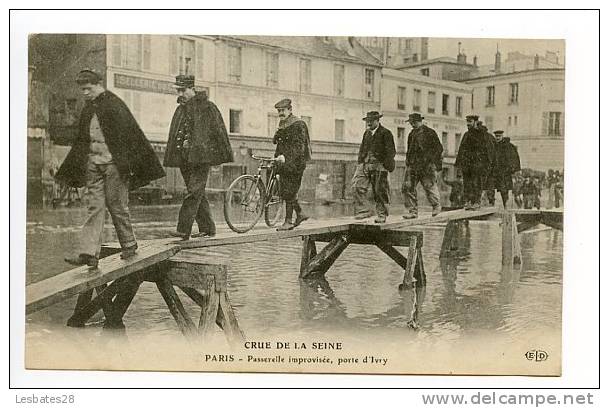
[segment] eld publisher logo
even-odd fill
[[[545,361],[548,359],[548,353],[542,350],[530,350],[525,353],[525,357],[528,359],[526,360],[538,362]]]

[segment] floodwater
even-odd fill
[[[438,256],[444,229],[439,224],[422,227],[424,234],[423,257],[428,284],[421,288],[400,292],[397,285],[403,280],[403,270],[375,246],[350,245],[327,273],[325,280],[302,281],[298,278],[302,244],[299,238],[210,248],[215,252],[229,256],[232,262],[229,270],[228,293],[240,326],[248,339],[340,339],[354,350],[365,349],[373,343],[380,353],[385,346],[393,351],[423,352],[430,357],[426,365],[397,364],[388,372],[503,373],[525,373],[529,366],[512,367],[513,360],[527,364],[524,354],[529,349],[551,350],[556,364],[549,371],[554,374],[560,373],[560,357],[562,298],[562,232],[545,228],[521,234],[523,261],[521,267],[501,268],[501,229],[498,220],[472,221],[460,231],[459,249],[450,260],[440,261]],[[28,212],[26,282],[32,283],[69,269],[62,259],[77,246],[79,228],[86,214],[85,209],[60,209]],[[144,283],[123,319],[131,349],[149,349],[152,343],[186,344],[154,283]],[[64,344],[74,338],[80,348],[107,337],[101,323],[103,316],[98,313],[85,329],[66,328],[65,323],[76,303],[74,298],[26,317],[26,352],[53,354],[48,344]],[[133,207],[132,215],[138,240],[167,237],[177,217],[178,206]],[[352,210],[345,205],[308,207],[316,218],[346,215]],[[476,354],[492,353],[485,364],[477,365],[464,360],[454,364],[448,363],[460,353]],[[51,356],[31,359],[33,367],[62,366]],[[196,322],[197,306],[185,298],[185,306]],[[107,241],[115,240],[114,229],[108,224],[105,231]],[[98,362],[84,364],[83,368],[110,368]],[[216,220],[222,220],[220,205],[213,205]],[[145,369],[151,366],[137,364],[126,368]],[[353,368],[346,371],[371,372],[367,369]],[[218,222],[218,229],[227,228],[223,222]],[[168,365],[161,368],[181,369]]]

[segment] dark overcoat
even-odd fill
[[[490,161],[486,169],[487,172],[483,181],[484,183],[482,187],[486,190],[491,190],[495,188],[495,182],[494,178],[495,174],[496,158],[496,141],[494,135],[489,132],[486,128],[483,128],[485,139],[485,146],[487,150],[490,157]]]
[[[380,125],[379,126],[373,135],[368,128],[364,133],[362,143],[361,143],[358,156],[358,163],[364,163],[367,155],[370,152],[381,162],[387,171],[392,172],[395,168],[395,156],[396,152],[393,135],[390,130]]]
[[[471,170],[479,172],[482,176],[488,173],[493,159],[490,149],[488,148],[488,144],[485,132],[477,128],[472,128],[465,133],[458,149],[458,153],[456,158],[455,165],[463,170]]]
[[[279,174],[302,174],[305,169],[307,160],[311,160],[309,135],[307,126],[305,122],[293,116],[291,116],[281,122],[274,136],[273,141],[276,145],[275,157],[282,155],[285,157],[285,163],[279,165],[278,170]]]
[[[184,104],[177,107],[172,119],[169,131],[169,136],[163,164],[167,167],[179,167],[185,164],[204,164],[217,165],[233,161],[233,154],[225,124],[220,111],[214,103],[209,101],[205,93],[198,93]],[[189,131],[189,147],[184,154],[178,139],[178,132],[180,124],[183,119],[189,120],[191,124]]]
[[[510,138],[505,137],[495,144],[495,150],[496,160],[494,170],[494,176],[495,188],[498,190],[513,190],[512,174],[521,170],[520,160],[517,148],[510,142]]]
[[[406,161],[406,165],[414,167],[415,170],[422,171],[426,171],[432,163],[437,171],[442,170],[442,159],[443,147],[435,131],[423,124],[419,129],[413,128],[409,134],[407,144]]]
[[[121,176],[129,180],[129,188],[134,189],[145,185],[154,180],[164,177],[165,173],[152,147],[126,105],[119,97],[109,91],[105,91],[92,101],[87,102],[81,113],[77,138],[66,158],[57,172],[55,177],[58,182],[73,187],[81,187],[86,185],[88,156],[90,151],[90,123],[94,113],[97,117],[106,143],[109,150]]]

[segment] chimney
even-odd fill
[[[458,42],[458,48],[457,63],[462,64],[466,64],[466,56],[465,54],[461,52],[461,42]]]
[[[478,55],[474,56],[473,60],[473,64],[476,68],[477,66],[477,56]]]
[[[495,73],[500,73],[501,71],[501,54],[499,50],[498,43],[497,46],[497,51],[495,55]]]
[[[539,69],[539,63],[540,59],[538,54],[536,54],[534,58],[534,69]]]

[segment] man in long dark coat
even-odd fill
[[[487,127],[480,122],[479,126],[480,126],[481,131],[485,133],[486,147],[491,158],[491,161],[486,169],[486,173],[483,177],[482,184],[483,191],[484,191],[489,205],[494,207],[495,203],[495,183],[494,179],[496,160],[496,141],[494,135],[490,133]]]
[[[280,177],[279,182],[279,193],[286,205],[285,222],[276,230],[281,231],[293,229],[309,218],[304,212],[298,201],[298,192],[300,188],[303,174],[305,170],[307,161],[311,160],[311,152],[309,135],[306,123],[292,114],[292,100],[284,99],[275,104],[280,120],[278,128],[272,142],[277,145],[275,153],[275,157],[279,160],[277,171]],[[296,217],[292,223],[292,216],[295,211]]]
[[[488,149],[485,135],[478,126],[478,115],[469,115],[466,117],[468,130],[464,135],[458,150],[455,165],[461,170],[463,177],[465,199],[466,203],[464,207],[467,210],[476,210],[480,208],[480,203],[484,177],[488,172],[492,159]]]
[[[169,131],[169,137],[163,164],[167,167],[179,167],[186,186],[187,192],[179,212],[177,230],[170,235],[187,240],[191,237],[192,229],[195,220],[197,221],[199,232],[192,237],[214,236],[216,232],[216,227],[211,215],[210,206],[205,194],[206,184],[211,166],[233,161],[233,154],[224,122],[221,113],[214,103],[208,100],[207,95],[203,92],[195,92],[195,76],[178,75],[175,86],[179,95],[178,104],[173,116]]]
[[[143,186],[156,179],[163,177],[165,173],[153,149],[128,108],[120,98],[103,87],[101,75],[91,70],[83,70],[78,75],[76,80],[86,100],[86,104],[80,115],[78,134],[76,141],[55,176],[58,182],[73,187],[87,186],[88,217],[83,227],[80,254],[64,259],[70,264],[97,267],[103,236],[106,207],[110,213],[122,250],[122,258],[128,258],[135,255],[137,244],[132,228],[128,206],[129,190]]]
[[[493,171],[494,188],[500,192],[504,209],[509,199],[509,191],[513,189],[513,183],[512,178],[513,174],[521,170],[519,154],[516,147],[510,141],[510,137],[504,137],[504,130],[496,130],[494,133],[496,142],[495,149],[495,165]],[[492,191],[494,196],[495,190]]]
[[[358,157],[358,164],[352,180],[352,185],[354,196],[355,219],[364,219],[373,215],[366,204],[368,191],[372,189],[377,215],[374,223],[384,223],[389,213],[388,209],[390,194],[388,179],[388,173],[395,169],[395,157],[396,151],[392,132],[380,124],[380,118],[384,116],[375,111],[371,111],[362,119],[366,121],[366,127],[360,147]]]
[[[443,147],[435,131],[423,124],[423,117],[418,113],[409,114],[409,122],[413,128],[409,134],[407,143],[406,164],[405,173],[402,188],[403,197],[407,213],[402,216],[406,219],[412,219],[418,217],[418,208],[416,187],[418,183],[422,184],[428,201],[432,206],[432,216],[436,216],[441,212],[440,195],[437,184],[436,172],[442,170],[442,159]]]

